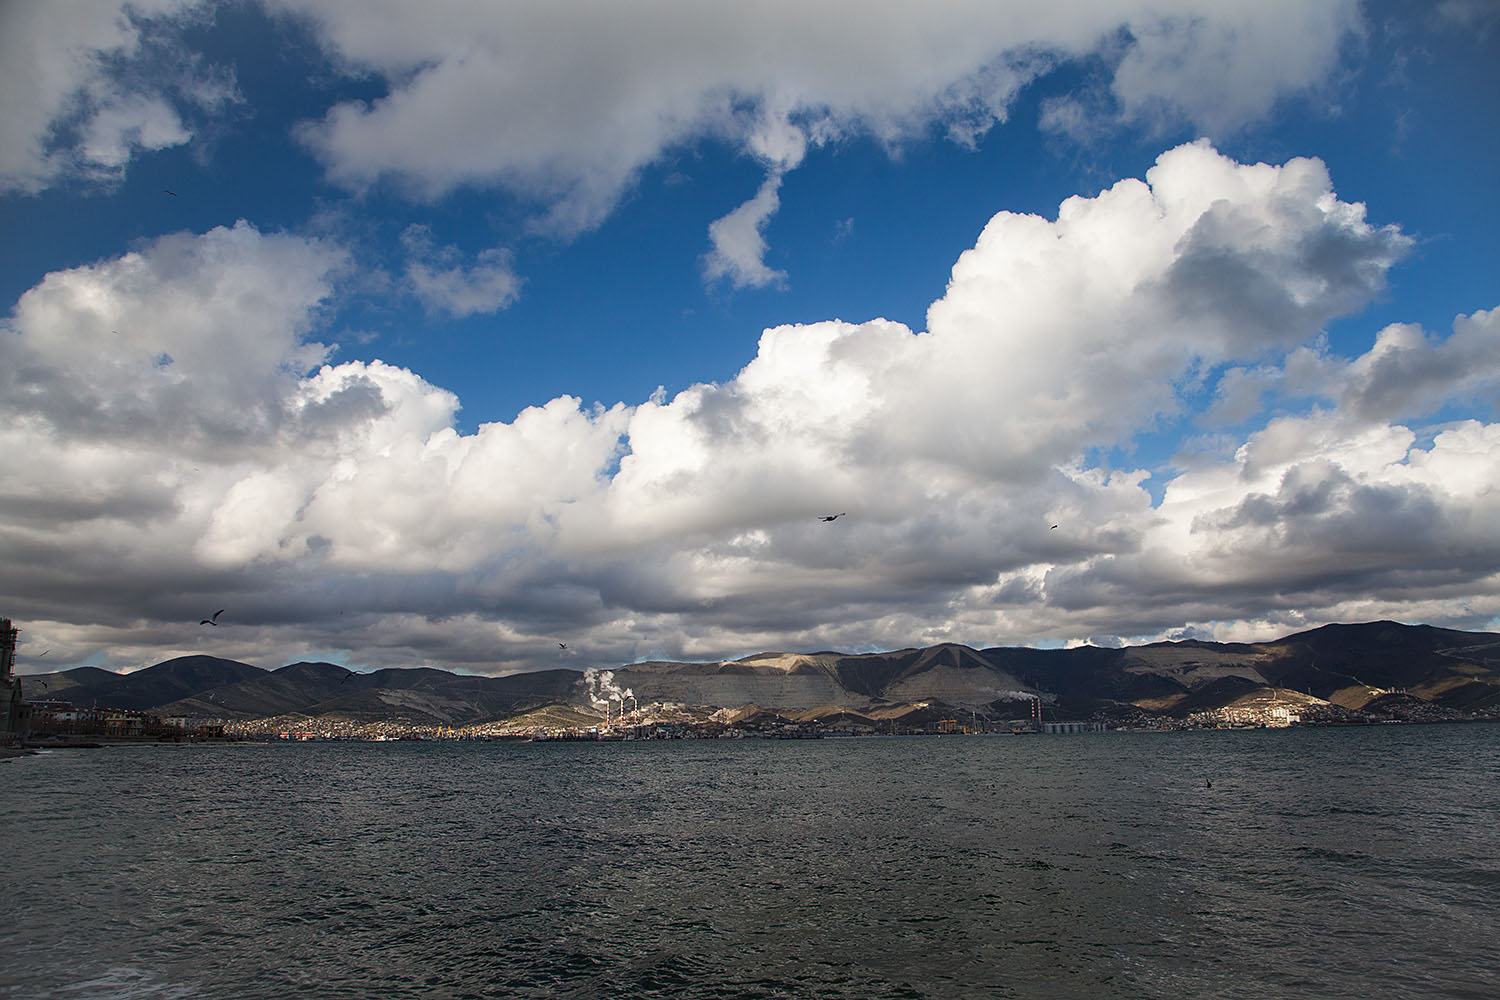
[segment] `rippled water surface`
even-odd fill
[[[560,997],[1500,997],[1500,833],[1500,725],[1208,733],[565,744],[310,744],[115,748],[50,752],[0,764],[0,841],[6,853],[0,996],[21,998]]]

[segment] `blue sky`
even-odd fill
[[[0,12],[0,257],[8,475],[0,490],[4,604],[33,656],[127,668],[198,650],[272,666],[300,658],[495,671],[796,650],[1125,641],[1165,637],[1265,638],[1330,621],[1383,618],[1492,629],[1500,618],[1500,556],[1491,484],[1500,470],[1497,157],[1500,12],[1493,3],[1182,3],[855,5],[511,5],[154,1],[129,4],[16,4]],[[224,628],[195,624],[225,606]]]

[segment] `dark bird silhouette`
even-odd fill
[[[1060,526],[1057,524],[1052,524],[1049,530],[1054,530],[1058,528]]]
[[[224,613],[224,608],[217,611],[209,618],[204,619],[200,621],[200,625],[218,626],[217,618]]]
[[[568,648],[565,643],[559,642],[558,643],[559,647],[563,649],[564,649]]]
[[[340,683],[341,685],[347,681],[350,677],[354,675],[353,671],[345,667],[346,673],[345,677],[341,679]]]
[[[1211,780],[1206,778],[1205,781],[1205,788],[1211,788],[1212,784]]]
[[[50,653],[50,648],[38,655],[38,659],[39,658],[43,657]]]
[[[830,522],[834,521],[840,517],[845,516],[847,512],[840,512],[842,513],[831,515],[821,515],[817,518],[823,522]]]
[[[164,192],[169,195],[173,197],[179,197],[177,193],[169,189],[163,188]]]

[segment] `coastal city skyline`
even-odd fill
[[[742,656],[764,650],[857,652],[939,644],[1050,646],[1185,638],[1254,642],[1327,623],[1389,619],[1473,630],[1500,629],[1500,422],[1497,151],[1500,20],[1492,3],[1115,4],[1066,12],[1054,4],[799,5],[721,11],[690,4],[382,7],[312,0],[12,6],[0,13],[0,284],[0,433],[8,458],[0,493],[0,611],[21,626],[20,674],[91,664],[126,670],[193,652],[269,666],[305,658],[364,668],[431,665],[478,673]]]

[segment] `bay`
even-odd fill
[[[1147,734],[594,743],[326,743],[126,747],[53,751],[0,764],[0,840],[7,852],[0,998],[544,997],[1495,997],[1500,991],[1493,951],[1500,927],[1500,725],[1448,725]]]

